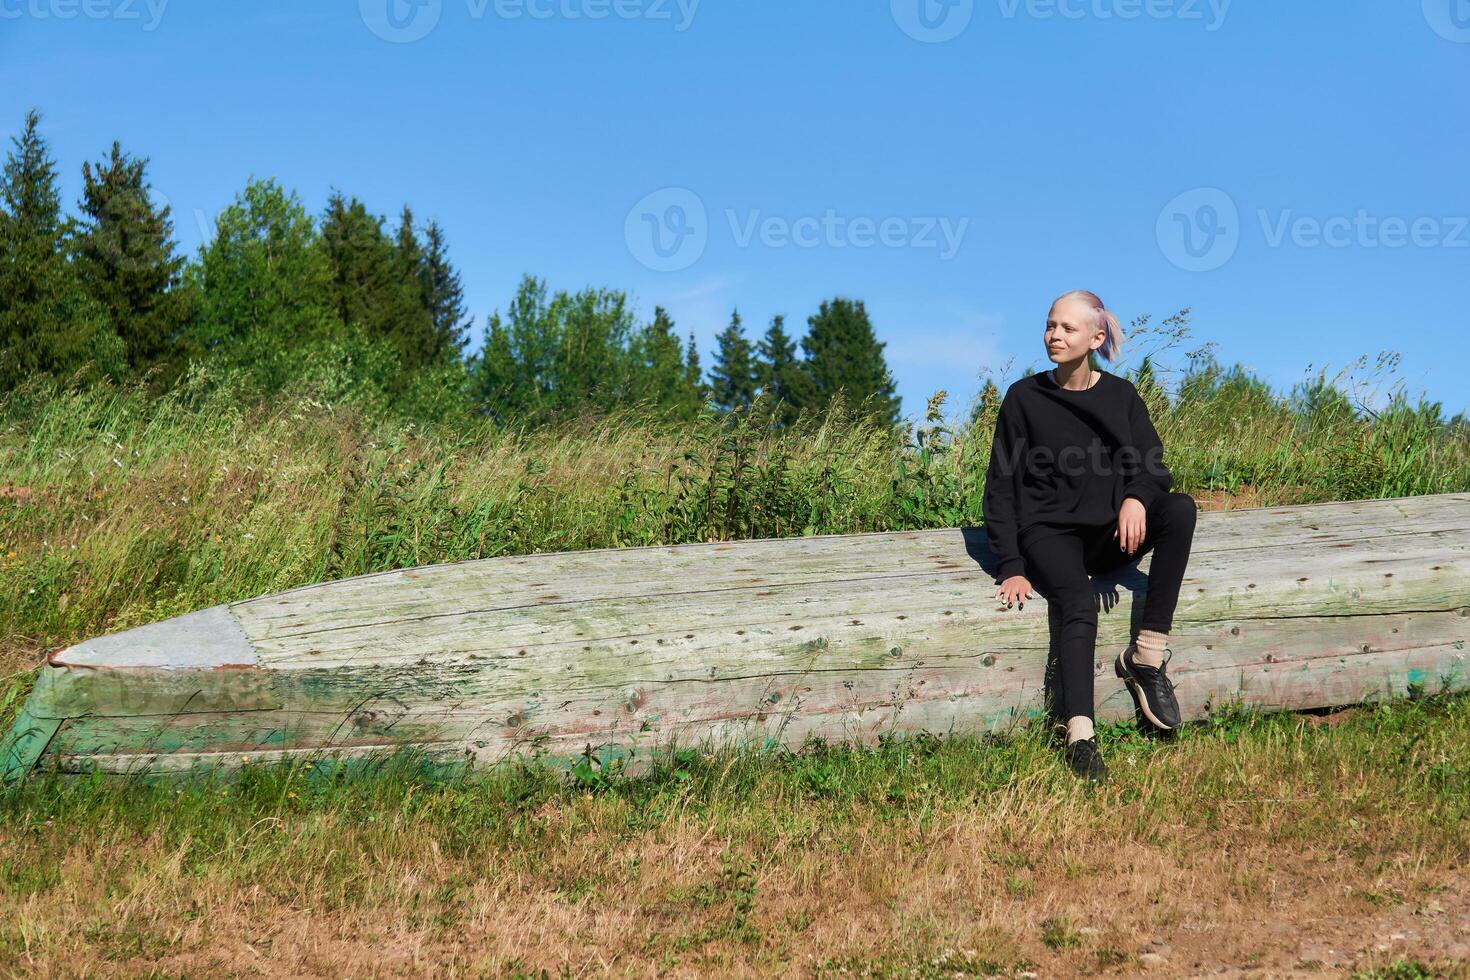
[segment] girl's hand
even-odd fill
[[[1024,609],[1024,598],[1036,598],[1040,595],[1034,591],[1028,579],[1023,575],[1016,575],[1008,578],[997,588],[996,599],[1001,602],[1008,608],[1014,603],[1018,603],[1018,608]]]
[[[1146,509],[1137,498],[1130,497],[1125,499],[1120,509],[1117,527],[1114,532],[1114,537],[1118,539],[1121,550],[1129,554],[1134,553],[1141,544],[1146,532]]]

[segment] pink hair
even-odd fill
[[[1124,339],[1119,320],[1111,311],[1107,310],[1104,303],[1095,293],[1085,290],[1072,290],[1054,300],[1053,307],[1064,300],[1075,299],[1082,301],[1093,309],[1096,319],[1093,329],[1105,331],[1106,336],[1098,351],[1101,357],[1110,362],[1116,359]]]

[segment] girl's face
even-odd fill
[[[1044,341],[1050,359],[1057,364],[1073,363],[1085,359],[1090,351],[1099,348],[1105,340],[1105,331],[1096,327],[1096,313],[1088,305],[1077,299],[1065,299],[1053,306],[1048,316],[1044,337]]]

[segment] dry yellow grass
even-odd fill
[[[1470,699],[1364,706],[1333,725],[1294,715],[1221,719],[1161,745],[1115,725],[1102,729],[1114,782],[1094,791],[1072,778],[1030,730],[990,744],[966,739],[890,745],[866,752],[816,748],[784,759],[700,759],[685,773],[585,793],[539,774],[439,785],[391,781],[325,789],[268,774],[234,788],[113,790],[82,785],[32,787],[0,804],[0,888],[9,912],[0,931],[0,954],[14,975],[379,976],[803,975],[933,976],[1247,973],[1270,976],[1340,975],[1413,959],[1436,972],[1380,972],[1372,976],[1463,976],[1470,967],[1470,829]]]

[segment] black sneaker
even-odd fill
[[[1118,655],[1115,664],[1115,673],[1125,681],[1139,709],[1152,725],[1161,730],[1168,731],[1177,728],[1181,724],[1180,713],[1173,686],[1166,673],[1167,664],[1172,657],[1172,649],[1166,648],[1164,662],[1157,668],[1137,662],[1132,655],[1137,649],[1131,642],[1126,649]]]
[[[1100,782],[1107,780],[1108,774],[1095,735],[1069,742],[1063,751],[1063,757],[1072,772],[1091,781]]]

